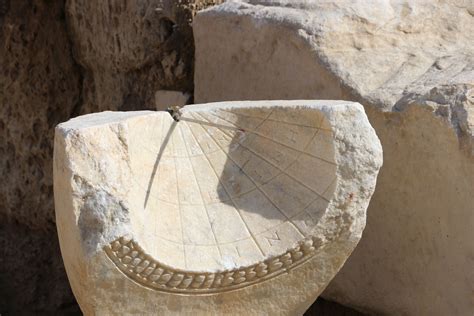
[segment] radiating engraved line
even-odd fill
[[[157,171],[159,163],[162,157],[164,151],[168,143],[172,133],[176,126],[177,121],[173,121],[173,122],[165,138],[161,143],[160,149],[157,156],[149,182],[144,203],[144,208],[146,208],[150,194],[155,175]],[[162,129],[161,138],[163,137],[163,128]],[[161,121],[163,127],[164,125],[163,122],[163,117]]]
[[[241,254],[239,250],[238,245],[236,245],[235,248],[238,256],[241,257]]]
[[[270,121],[278,123],[284,123],[290,125],[302,127],[316,128],[328,131],[330,130],[328,129],[321,128],[321,124],[323,121],[322,119],[322,121],[318,127],[316,127],[308,125],[299,124],[291,122],[285,121],[281,121],[269,118],[268,117],[268,121]],[[258,117],[257,117],[240,113],[233,112],[225,109],[217,109],[217,110],[228,113],[233,114],[237,116],[247,117],[250,118],[260,118]],[[322,113],[321,116],[324,116]]]
[[[269,240],[272,240],[276,242],[277,241],[281,242],[281,240],[280,236],[279,236],[277,231],[274,231],[274,232],[276,236],[276,239],[274,236],[268,237],[264,236],[265,240],[266,239],[270,246],[273,246],[272,242]]]
[[[293,225],[295,229],[299,232],[302,237],[304,237],[304,235],[300,229],[289,220],[289,218],[270,198],[257,184],[243,169],[241,169],[243,174],[247,176],[247,177],[262,194],[287,220],[287,221]],[[229,154],[222,149],[222,150],[231,161],[238,166],[239,166],[233,159]],[[213,135],[210,133],[208,133],[209,136],[214,139]],[[218,144],[216,140],[215,142],[216,142],[218,146],[222,148],[220,144]]]
[[[290,222],[297,217],[306,212],[313,220],[316,220],[311,213],[306,210],[315,202],[319,199],[321,199],[320,195],[316,195],[314,199],[313,199],[296,214],[289,218]],[[249,232],[250,237],[238,239],[236,239],[230,242],[223,242],[219,244],[222,245],[232,244],[236,242],[251,239],[254,235],[251,234],[249,229],[246,224],[246,227]],[[277,229],[286,223],[286,221],[271,227],[257,234],[256,236],[260,236],[271,230]],[[323,195],[328,192],[329,189],[332,185],[337,179],[335,176],[333,179],[324,191]],[[166,238],[160,235],[157,236],[164,240],[180,245],[181,243]],[[208,246],[210,247],[215,245],[209,244],[193,244],[199,246]],[[234,203],[234,209],[238,210]],[[185,245],[192,245],[190,244],[182,243]],[[245,225],[245,222],[242,218],[242,220]],[[257,190],[256,188],[251,191]],[[324,200],[329,203],[325,198]],[[210,166],[212,166],[209,161]],[[231,195],[228,193],[229,197]],[[226,190],[224,186],[224,190]],[[258,247],[258,243],[257,244]]]
[[[257,189],[255,188],[248,192],[243,193],[242,195],[247,194]],[[157,198],[158,199],[170,204],[174,204],[168,201]],[[317,199],[314,199],[305,209],[311,205]],[[299,212],[299,213],[292,217],[293,218],[301,214],[303,212]],[[326,192],[332,184],[334,182],[331,182],[331,183],[325,191]],[[274,177],[271,178],[271,179],[265,182],[265,184],[271,181]],[[271,229],[265,230],[262,234],[274,228],[272,227]],[[160,135],[163,137],[164,132]],[[323,197],[323,199],[327,201],[328,200]],[[230,130],[232,128],[226,128]],[[244,240],[249,239],[247,238],[245,239],[241,239]],[[167,240],[168,239],[164,238],[163,239]],[[230,136],[228,137],[232,137],[234,136]],[[169,240],[172,242],[175,242],[173,241]],[[210,245],[208,246],[212,246],[214,245]],[[219,151],[217,150],[218,151],[213,151],[215,152]],[[201,120],[200,123],[202,123]],[[222,131],[223,133],[225,132],[223,131]],[[228,134],[226,133],[225,133],[226,135]],[[163,124],[162,126],[164,127]],[[177,157],[179,156],[174,156]],[[240,194],[239,197],[241,196]],[[312,218],[311,214],[310,215]],[[276,225],[279,226],[281,225]],[[159,237],[162,238],[161,236]],[[238,130],[237,128],[236,130]],[[242,147],[244,147],[243,145]],[[240,241],[239,239],[238,241]],[[163,119],[162,120],[163,122]],[[263,124],[263,121],[262,122]]]
[[[270,109],[268,115],[263,118],[257,117],[254,118],[261,120],[254,128],[255,131],[266,122],[273,113],[273,109]],[[205,117],[198,112],[191,112],[191,117],[193,113],[194,113],[200,116],[204,119],[205,122],[210,122],[211,124],[215,124]],[[237,126],[231,122],[228,122],[232,125],[238,130],[244,132],[246,131],[238,126]],[[216,115],[216,111],[212,111],[211,113],[216,117],[220,119],[222,119],[220,117]],[[254,139],[250,139],[249,145],[253,143]],[[232,140],[234,139],[233,135],[229,136]],[[227,122],[229,121],[225,120],[223,120]],[[201,121],[203,120],[198,120]]]
[[[255,237],[243,217],[243,216],[240,211],[232,197],[232,196],[223,183],[216,171],[214,167],[209,159],[206,155],[204,155],[219,182],[228,195],[230,200],[232,203],[234,208],[239,216],[245,227],[247,231],[252,238],[257,247],[263,256],[265,256],[265,253],[257,242]],[[203,152],[203,149],[200,143],[194,133],[192,129],[188,124],[189,123],[185,122],[186,125],[190,131],[192,136]],[[216,141],[212,139],[213,142],[217,144],[222,151],[222,149],[216,142]],[[204,129],[202,126],[200,127]]]
[[[238,144],[245,149],[259,157],[264,161],[268,163],[280,171],[280,173],[271,178],[263,183],[262,183],[261,187],[270,182],[277,177],[282,174],[286,175],[290,177],[291,176],[284,171],[286,171],[295,163],[298,161],[301,156],[301,155],[305,153],[305,151],[296,151],[300,153],[299,154],[286,168],[282,169],[270,162],[270,161],[251,150],[246,146],[237,141]],[[309,142],[305,145],[303,149],[306,150],[306,149],[313,141],[319,132],[319,129],[317,129],[312,136]],[[310,189],[313,192],[320,197],[328,202],[326,198],[320,194]],[[225,133],[225,131],[219,129],[220,131],[230,137],[233,137]],[[324,118],[325,117],[322,117],[320,123],[321,125]],[[201,115],[202,118],[207,120],[208,119]],[[241,168],[243,169],[243,165]]]
[[[154,172],[158,172],[159,165],[159,161],[163,160],[163,155],[166,147],[163,143],[165,136],[165,118],[162,114],[160,117],[160,126],[153,126],[152,133],[151,135],[159,130],[159,143],[160,149],[158,152],[163,148],[160,159],[157,154],[157,159],[155,162],[156,168],[154,165]],[[157,219],[157,211],[152,212],[151,210],[154,210],[154,208],[150,206],[149,216],[152,216],[153,230],[156,235],[159,230]],[[146,197],[144,205],[144,210],[146,210],[147,200],[154,195],[151,195],[152,188],[149,184],[149,188],[146,192]],[[146,229],[147,220],[142,220],[142,232],[148,231],[147,227]],[[140,143],[142,148],[147,148],[147,146],[143,146],[143,142],[140,138]],[[154,251],[159,252],[159,251],[155,245]],[[171,138],[171,133],[170,136]],[[156,199],[155,202],[156,204]]]
[[[292,221],[283,211],[276,206],[266,194],[264,190],[257,185],[250,176],[247,175],[243,169],[241,169],[244,174],[250,179],[259,190],[287,219],[288,222],[304,237],[305,235]],[[280,169],[280,174],[272,178],[273,179],[282,174],[289,176],[285,171],[290,168],[293,164],[297,162],[303,153],[303,151],[300,151],[300,154],[296,157],[294,161],[292,162],[284,169],[275,166],[279,171]],[[303,147],[304,151],[310,145],[318,133],[320,129],[316,129],[314,133],[308,143]],[[262,123],[261,123],[255,128],[257,129],[262,126],[266,119],[270,117],[273,112],[273,110]],[[205,120],[209,120],[201,114],[197,113],[196,114],[201,117]],[[239,145],[254,153],[254,152],[250,150],[239,142],[237,141]],[[321,195],[308,187],[312,193],[313,191],[316,195],[320,196]],[[268,160],[258,155],[262,160],[266,161],[272,165]],[[225,131],[216,128],[220,131],[225,134]],[[324,117],[322,117],[320,123],[321,125]],[[270,182],[272,180],[268,180],[265,184]],[[231,160],[230,155],[226,155],[230,158]],[[325,200],[325,198],[321,196]],[[303,186],[307,187],[306,185]]]
[[[318,220],[314,218],[312,214],[307,211],[307,209],[320,197],[318,197],[314,199],[308,206],[304,208],[303,212],[298,213],[300,214],[306,212],[313,220],[317,221]],[[330,182],[329,184],[323,192],[322,195],[323,196],[327,193],[329,189],[332,185],[337,179],[337,176],[335,176]],[[326,198],[322,197],[323,199],[329,203],[329,202]]]
[[[241,146],[246,149],[256,156],[270,164],[274,167],[281,171],[280,175],[281,174],[285,175],[292,179],[304,187],[322,198],[327,201],[328,200],[319,193],[290,174],[286,172],[292,165],[298,161],[300,157],[297,157],[290,165],[285,168],[281,168],[276,164],[267,159],[263,156],[259,154],[252,149],[243,145]],[[269,181],[265,182],[268,183]]]
[[[315,202],[321,198],[329,203],[326,198],[316,195],[316,197],[310,201],[307,205],[303,207],[303,209],[289,219],[292,222],[293,219],[306,212],[313,220],[317,220],[312,216],[314,215],[310,213],[306,210]],[[183,244],[184,245],[206,246],[210,247],[215,245],[209,244],[188,244],[183,242],[181,243],[175,241],[164,237],[160,235],[156,237],[158,237],[162,239],[179,245]],[[234,244],[235,242],[247,240],[252,238],[252,234],[250,234],[250,231],[247,226],[246,227],[249,232],[250,237],[238,239],[230,242],[221,242],[220,245]],[[257,234],[256,236],[260,236],[271,230],[277,229],[286,223],[286,221],[265,230]],[[332,185],[337,179],[335,176],[334,178],[323,192],[323,195],[328,192],[329,189]],[[244,194],[254,191],[258,189],[256,188]],[[191,204],[196,206],[199,204]],[[245,222],[242,218],[242,220],[245,225]],[[234,205],[234,208],[238,209]],[[210,163],[211,167],[212,169],[212,165]],[[222,187],[226,190],[224,186]],[[231,195],[228,193],[229,197]],[[223,201],[227,202],[228,200]],[[172,204],[175,205],[177,204]]]
[[[222,254],[220,248],[218,247],[218,243],[216,235],[210,218],[208,209],[205,202],[204,203],[204,199],[202,191],[201,186],[196,176],[195,170],[191,160],[191,158],[189,158],[189,163],[191,166],[192,172],[199,191],[202,203],[205,209],[209,224],[211,228],[212,234],[220,257],[222,260]],[[181,127],[179,128],[178,129],[180,134],[185,148],[186,148],[186,151],[189,155],[188,147],[187,149],[187,144],[184,138]],[[184,239],[183,242],[184,244]]]
[[[320,160],[330,164],[335,165],[335,162],[333,162],[329,161],[317,156],[313,155],[309,152],[303,151],[280,142],[270,137],[263,134],[259,133],[255,130],[247,130],[245,131],[251,134],[254,134],[265,139],[267,139],[277,144],[297,152],[302,153],[309,156]],[[235,124],[229,121],[224,118],[217,115],[214,116],[218,118],[219,119],[225,121],[232,125],[236,126]],[[312,127],[310,128],[315,129],[318,131],[323,129]],[[321,125],[324,118],[323,116],[321,119],[320,125]],[[306,148],[312,143],[308,143],[305,148]]]
[[[315,201],[319,198],[324,200],[329,203],[328,199],[325,198],[324,195],[336,179],[335,177],[323,192],[321,195],[304,184],[298,181],[297,182],[301,184],[312,192],[316,194],[317,197],[312,201],[298,213],[292,217],[287,220],[296,227],[296,225],[291,220],[305,212],[312,218],[314,219],[314,217],[306,211]],[[262,159],[278,169],[280,173],[271,178],[261,185],[261,187],[270,182],[277,177],[282,174],[286,175],[291,178],[297,180],[285,172],[287,170],[295,163],[296,163],[304,152],[300,152],[297,158],[284,169],[282,169],[269,162],[268,160],[255,153],[258,156]],[[321,129],[317,129],[308,143],[304,147],[304,151],[311,144]],[[238,142],[239,145],[253,153],[250,149]],[[220,130],[223,133],[227,135],[226,131]],[[322,124],[324,117],[322,117],[320,123]],[[263,232],[258,235],[264,234]],[[201,115],[205,120],[205,117]],[[277,225],[277,227],[281,225]],[[269,229],[264,232],[269,230]]]
[[[173,159],[174,164],[175,166],[176,188],[177,192],[178,208],[178,212],[180,219],[181,231],[183,247],[184,263],[186,269],[187,267],[187,263],[186,248],[184,244],[185,240],[184,236],[184,232],[183,219],[181,207],[180,194],[179,184],[177,166],[176,159]],[[177,149],[174,145],[174,139],[172,139],[173,143],[173,150]],[[178,122],[174,121],[173,123],[174,125]]]
[[[329,164],[336,165],[336,163],[327,160],[309,153],[290,146],[283,143],[279,142],[272,138],[263,134],[259,133],[255,130],[249,130],[247,129],[244,131],[261,137],[269,140],[284,147],[285,147],[297,152],[302,153],[309,156],[320,160]],[[233,125],[236,126],[236,125],[229,121],[217,115],[215,115],[216,117]],[[323,129],[313,127],[312,128],[317,130],[318,131]],[[202,118],[206,119],[205,117]]]
[[[295,163],[298,161],[302,154],[306,153],[303,151],[297,151],[301,154],[300,155],[296,157],[294,161],[288,166],[286,168],[282,168],[273,162],[259,154],[253,150],[237,141],[238,144],[253,154],[271,165],[276,168],[282,172],[278,175],[283,174],[287,176],[306,188],[319,196],[323,199],[329,202],[326,198],[316,191],[293,176],[288,173],[284,172],[287,170]],[[305,147],[309,146],[314,139],[318,133],[318,129],[313,135],[309,142],[308,143]],[[222,134],[226,132],[221,130]],[[242,170],[244,174],[246,173]],[[202,117],[205,119],[207,118]],[[275,177],[271,178],[274,179]],[[268,183],[269,181],[265,182]]]
[[[180,121],[184,121],[201,124],[204,125],[213,126],[227,129],[234,130],[243,130],[240,128],[234,128],[234,127],[221,124],[218,124],[210,122],[205,122],[191,118],[183,117],[182,118],[181,116]]]
[[[172,158],[185,159],[189,156],[180,156],[164,155],[163,153],[162,158]],[[153,150],[150,150],[150,149],[143,146],[143,149],[151,153],[155,153],[157,151]],[[197,154],[195,155],[191,155],[188,157],[198,157],[202,156],[201,154]],[[207,154],[211,154],[217,152],[218,150],[210,152]]]

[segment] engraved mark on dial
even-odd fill
[[[323,115],[314,109],[282,108],[231,108],[200,111],[182,111],[178,123],[170,117],[157,114],[155,122],[137,122],[129,127],[131,135],[129,147],[130,161],[134,176],[131,188],[133,195],[138,197],[137,212],[142,212],[132,220],[137,241],[150,256],[171,267],[188,271],[223,270],[241,266],[250,266],[271,257],[280,255],[305,238],[311,238],[311,233],[327,206],[335,188],[336,165],[334,158],[333,135]]]

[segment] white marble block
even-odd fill
[[[186,106],[174,118],[168,112],[106,112],[82,116],[61,124],[56,129],[54,160],[54,187],[57,223],[62,253],[73,292],[85,314],[238,314],[302,314],[314,301],[342,266],[360,239],[366,220],[366,209],[375,187],[377,175],[382,163],[382,148],[360,104],[342,101],[258,101],[254,102],[225,102]]]

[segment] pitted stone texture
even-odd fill
[[[164,42],[159,39],[169,33],[167,27],[161,28],[159,15],[154,14],[153,0],[139,1],[86,1],[0,0],[0,174],[3,180],[0,186],[0,282],[0,314],[60,314],[77,307],[69,287],[60,254],[55,226],[52,181],[52,159],[54,127],[59,123],[77,115],[99,110],[134,109],[144,107],[154,109],[154,92],[161,88],[192,91],[193,45],[190,24],[191,13],[210,1],[167,1],[179,6],[174,15],[174,22],[179,28]],[[106,72],[100,69],[111,64],[117,67]],[[76,62],[74,56],[78,57],[83,69]],[[70,7],[75,4],[79,6],[77,10]],[[120,48],[113,46],[120,40]]]
[[[66,5],[66,14],[75,56],[78,62],[83,68],[83,92],[78,114],[83,114],[107,110],[155,110],[155,91],[164,89],[181,91],[192,95],[193,90],[194,54],[194,46],[191,26],[192,18],[196,11],[208,5],[212,5],[212,1],[190,0],[177,1],[173,0],[121,1],[81,0],[69,0]]]
[[[70,118],[80,98],[80,69],[74,62],[64,20],[64,7],[62,1],[12,1],[0,1],[0,175],[2,179],[0,189],[0,314],[20,314],[51,313],[73,304],[74,298],[68,286],[59,251],[54,216],[52,166],[54,127],[60,122]]]
[[[436,3],[421,1],[374,2],[371,6],[365,1],[249,1],[253,4],[237,1],[224,4],[198,14],[194,26],[196,49],[195,102],[248,99],[281,99],[302,98],[353,99],[386,112],[399,107],[407,95],[423,95],[438,85],[466,84],[472,86],[474,82],[474,27],[473,18],[474,6],[468,1],[440,1]],[[451,122],[456,130],[459,125],[473,124],[472,121]]]
[[[251,4],[235,1],[198,14],[194,24],[196,47],[195,101],[201,102],[242,99],[256,100],[263,99],[321,98],[354,100],[363,104],[384,148],[384,164],[368,214],[368,227],[363,239],[344,267],[325,291],[326,297],[374,313],[420,315],[470,314],[474,308],[472,297],[474,280],[472,230],[474,197],[472,193],[474,175],[473,150],[473,57],[474,30],[472,1],[371,1],[369,6],[366,1],[255,1]]]
[[[360,105],[341,101],[262,101],[258,102],[232,102],[187,106],[180,112],[178,122],[165,112],[107,112],[84,116],[59,125],[57,129],[55,151],[55,194],[57,222],[63,256],[73,290],[85,314],[146,312],[173,313],[282,313],[287,314],[302,313],[311,305],[342,265],[360,238],[365,224],[365,211],[375,186],[376,177],[382,161],[380,144]]]

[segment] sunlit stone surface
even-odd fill
[[[106,112],[83,116],[59,125],[56,131],[54,168],[56,213],[62,252],[72,287],[82,309],[86,313],[231,313],[303,313],[317,297],[340,268],[358,242],[365,224],[365,211],[373,191],[382,159],[380,144],[360,104],[338,101],[262,101],[258,102],[229,102],[189,106],[175,113],[175,120],[168,112]]]

